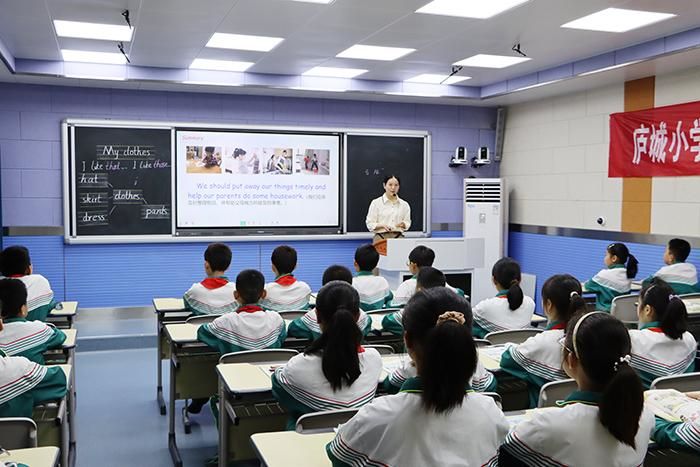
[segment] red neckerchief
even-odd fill
[[[25,276],[25,274],[16,274],[7,276],[9,278],[21,278]]]
[[[220,288],[229,283],[228,279],[220,277],[216,277],[212,278],[207,278],[200,282],[206,289],[212,290]]]
[[[241,313],[252,313],[260,311],[265,311],[260,306],[256,305],[246,305],[239,307],[236,311],[236,312]]]
[[[364,347],[360,345],[361,346],[358,346],[357,352],[360,353],[364,353],[365,351]]]
[[[658,333],[663,333],[663,329],[659,327],[649,327],[644,329],[647,330]]]
[[[564,323],[559,323],[555,325],[549,330],[563,330],[566,328],[566,324]]]
[[[296,282],[296,278],[294,276],[290,274],[286,274],[279,277],[274,281],[277,283],[283,286],[289,286],[295,283]]]

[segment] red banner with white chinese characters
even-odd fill
[[[610,121],[609,177],[640,177],[700,175],[700,101],[690,103],[661,107],[639,111],[611,114]]]

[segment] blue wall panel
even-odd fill
[[[523,272],[537,275],[537,291],[536,298],[538,309],[541,310],[540,289],[545,280],[552,275],[560,273],[569,273],[583,281],[587,280],[604,267],[603,260],[606,248],[612,241],[596,240],[577,237],[552,236],[546,235],[512,232],[509,236],[509,255],[520,262]],[[663,256],[665,245],[626,243],[633,255],[639,260],[639,272],[636,279],[644,279],[663,266]],[[687,261],[700,267],[700,251],[694,250]]]
[[[56,300],[67,300],[65,293],[66,288],[64,280],[65,276],[64,271],[63,238],[59,236],[19,236],[15,237],[3,237],[3,247],[7,247],[15,245],[22,245],[29,249],[34,271],[46,277],[50,283]]]

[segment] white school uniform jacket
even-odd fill
[[[415,378],[417,375],[416,367],[409,357],[402,359],[400,365],[389,373],[385,383],[385,387],[390,392],[394,392],[402,387],[405,382],[411,378]],[[471,388],[477,392],[483,392],[496,391],[497,383],[495,376],[484,367],[480,360],[478,361],[475,372],[469,382]]]
[[[685,332],[680,339],[674,340],[665,335],[659,327],[659,322],[652,322],[641,325],[639,330],[629,330],[632,345],[631,352],[631,365],[637,372],[647,388],[653,380],[659,377],[680,374],[694,371],[694,362],[697,349],[697,342],[690,332]]]
[[[46,321],[48,314],[55,307],[54,294],[48,281],[44,276],[37,274],[29,274],[31,275],[16,276],[8,277],[21,280],[24,283],[27,290],[27,305],[28,311],[27,320],[33,320]]]
[[[677,294],[682,294],[695,293],[700,291],[696,268],[693,264],[683,262],[676,263],[662,267],[647,280],[648,281],[655,277],[662,279],[670,285]]]
[[[279,276],[274,282],[265,284],[266,296],[261,302],[261,306],[266,309],[275,311],[298,310],[303,310],[308,309],[311,290],[307,283],[298,280],[290,274]]]
[[[12,318],[4,320],[4,328],[0,333],[0,350],[9,356],[23,356],[34,362],[41,364],[45,363],[43,353],[50,349],[60,348],[66,338],[66,334],[52,325],[41,321],[29,321],[23,318]]]
[[[422,388],[419,377],[407,380],[398,394],[378,398],[363,408],[350,420],[339,428],[335,438],[325,449],[334,466],[354,466],[421,467],[433,466],[454,467],[496,465],[498,450],[508,432],[509,425],[505,417],[492,398],[473,392],[467,393],[461,405],[444,414],[429,413],[422,407],[421,396]]]
[[[612,264],[609,268],[601,270],[591,279],[584,284],[586,291],[594,292],[596,295],[596,309],[610,312],[612,300],[617,296],[627,294],[631,291],[632,279],[627,277],[627,270],[625,266],[620,264]]]
[[[199,340],[218,350],[222,354],[247,350],[257,350],[269,348],[280,348],[286,337],[286,325],[283,319],[277,312],[264,310],[256,305],[246,305],[238,308],[236,312],[227,313],[206,324],[199,327],[197,335]]]
[[[0,351],[0,417],[31,417],[34,406],[42,402],[61,399],[66,393],[67,385],[65,374],[59,366],[47,367],[30,361],[24,357],[6,356]]]
[[[401,283],[394,294],[391,304],[392,307],[403,307],[416,292],[417,280],[415,276]],[[446,283],[445,287],[451,290],[461,296],[464,296],[464,291],[455,288]]]
[[[532,380],[534,384],[555,381],[569,378],[562,368],[562,348],[559,342],[564,336],[564,327],[552,322],[549,329],[529,338],[521,344],[508,346],[501,357],[501,367],[508,372],[528,381]],[[530,379],[529,375],[536,376]]]
[[[381,357],[375,349],[359,347],[358,351],[361,373],[358,379],[349,386],[343,386],[339,391],[334,391],[322,372],[322,359],[320,355],[299,354],[290,359],[284,366],[277,368],[272,378],[272,386],[273,394],[288,411],[290,415],[290,422],[289,427],[293,428],[297,418],[302,414],[321,411],[360,407],[373,399],[379,382],[379,377],[383,369]]]
[[[320,337],[322,333],[317,317],[316,310],[315,309],[307,311],[304,316],[294,319],[289,325],[287,330],[290,336],[294,337],[314,340]],[[371,331],[372,325],[372,321],[368,314],[361,310],[360,309],[357,324],[364,337]]]
[[[535,303],[530,297],[524,296],[521,306],[515,310],[510,310],[507,298],[507,291],[500,291],[496,297],[485,299],[478,303],[473,309],[473,317],[474,323],[484,329],[487,333],[491,332],[518,329],[530,328],[530,326],[535,307]]]
[[[194,315],[221,314],[237,310],[238,304],[234,297],[235,283],[231,282],[225,277],[217,277],[215,278],[208,278],[198,283],[193,284],[191,288],[185,293],[183,298],[187,309],[193,311]]]
[[[531,419],[521,422],[509,433],[503,446],[504,450],[529,466],[595,466],[626,467],[641,466],[644,462],[651,433],[654,427],[654,416],[648,409],[644,409],[639,421],[639,426],[635,439],[636,449],[617,440],[601,423],[598,417],[598,402],[601,394],[577,391],[573,393],[564,401],[558,403],[561,407],[533,411]]]
[[[393,297],[390,287],[387,281],[384,277],[373,275],[371,272],[361,271],[353,279],[352,284],[359,294],[360,300],[360,306],[362,310],[369,311],[384,308],[384,306],[390,303]]]

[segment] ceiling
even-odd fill
[[[56,19],[115,24],[123,24],[122,10],[129,9],[134,31],[132,41],[125,46],[133,66],[187,69],[195,58],[251,61],[256,63],[247,71],[260,74],[298,75],[315,66],[331,66],[369,69],[362,79],[399,82],[422,73],[448,74],[453,62],[480,53],[511,55],[511,48],[517,41],[532,61],[502,69],[465,68],[460,73],[474,78],[455,86],[484,86],[694,28],[700,25],[700,9],[696,0],[534,0],[490,19],[482,20],[413,13],[430,0],[337,0],[329,5],[280,0],[0,0],[0,39],[14,58],[47,61],[61,61],[61,48],[97,51],[117,52],[116,42],[60,38],[55,35],[52,20]],[[673,13],[679,15],[669,20],[622,34],[564,29],[559,25],[608,7],[613,7]],[[214,32],[277,36],[285,39],[278,47],[267,53],[204,48]],[[341,59],[334,56],[354,44],[362,44],[416,48],[415,52],[391,62]],[[573,81],[584,83],[603,79],[603,75],[620,76],[610,71],[599,76],[582,77],[504,98],[498,97],[484,102],[489,105],[503,101],[522,100],[523,96],[554,92]],[[75,86],[77,81],[65,78],[12,75],[0,65],[0,80],[47,83],[64,80]],[[100,82],[100,86],[119,87],[191,89],[193,85],[164,83]],[[679,60],[673,66],[693,66],[697,61]],[[329,93],[331,98],[359,98],[351,93],[345,96]],[[382,100],[403,100],[401,96],[382,96]],[[217,93],[216,86],[204,86],[202,90]],[[655,69],[654,61],[640,65]],[[633,74],[636,64],[623,72]],[[272,88],[274,94],[290,92]],[[80,80],[80,85],[90,85],[89,80]],[[229,92],[247,92],[239,87]]]

